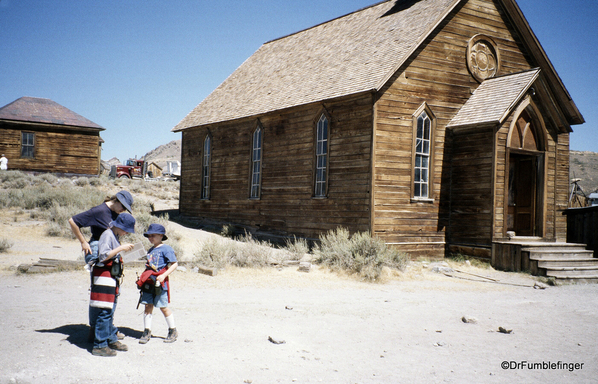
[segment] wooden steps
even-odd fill
[[[522,258],[527,258],[529,261],[530,273],[542,276],[553,277],[559,280],[574,282],[574,281],[585,282],[598,282],[598,258],[593,258],[593,251],[587,250],[584,244],[556,243],[539,243],[535,244],[527,244],[521,248]]]

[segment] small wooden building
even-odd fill
[[[99,175],[101,171],[101,140],[100,133],[104,128],[49,99],[28,97],[22,97],[0,109],[0,151],[9,159],[8,168],[14,170],[80,175]]]
[[[442,256],[453,251],[490,258],[494,242],[516,235],[554,241],[566,238],[566,219],[561,212],[567,208],[570,126],[585,122],[514,0],[388,0],[285,37],[265,43],[172,130],[182,133],[182,174],[179,209],[185,215],[226,221],[268,230],[313,237],[340,225],[354,231],[368,231],[414,255]]]

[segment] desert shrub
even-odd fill
[[[18,171],[2,171],[4,172],[0,172],[0,182],[3,184],[7,184],[3,186],[6,188],[10,188],[10,184],[18,180],[30,180],[30,176],[22,172]]]
[[[3,183],[5,188],[10,189],[23,189],[30,186],[31,184],[31,180],[30,178],[25,176],[26,177],[17,177],[13,179],[9,180],[8,180]]]
[[[97,177],[89,178],[89,184],[96,187],[106,185],[106,177],[104,176],[100,176],[102,177]]]
[[[300,260],[305,254],[309,252],[309,248],[308,244],[306,240],[302,238],[298,239],[294,236],[292,240],[286,239],[284,248],[288,254],[290,260]]]
[[[211,237],[203,242],[201,249],[194,254],[193,262],[198,265],[217,268],[223,268],[230,264],[229,261],[234,254],[236,254],[236,243],[217,237]]]
[[[59,179],[59,178],[54,175],[50,173],[44,173],[46,174],[39,175],[38,178],[40,181],[44,181],[51,185],[58,183]]]
[[[89,180],[87,177],[79,177],[73,180],[73,182],[74,185],[81,187],[89,186],[90,185]]]
[[[220,232],[220,235],[224,237],[231,238],[233,237],[235,232],[235,228],[233,225],[229,224],[224,224]]]
[[[74,238],[68,221],[71,217],[80,212],[79,208],[72,205],[61,205],[56,201],[52,203],[51,207],[46,210],[40,212],[39,216],[49,223],[46,228],[46,234],[50,236],[70,238]],[[87,232],[83,232],[87,238]]]
[[[236,253],[230,262],[232,266],[253,268],[258,267],[265,267],[271,263],[273,254],[273,248],[269,242],[261,241],[253,238],[250,233],[246,233],[238,239],[241,243],[236,247]]]
[[[9,240],[5,238],[1,238],[0,241],[0,253],[4,253],[6,252],[12,247],[13,243]]]
[[[347,229],[340,227],[320,236],[320,244],[315,247],[314,251],[316,258],[316,262],[329,266],[332,270],[344,271],[355,274],[368,281],[377,281],[381,276],[383,267],[395,268],[403,271],[407,262],[407,257],[396,249],[391,247],[387,246],[385,242],[376,237],[372,237],[369,232],[359,232],[350,236]]]
[[[250,234],[246,234],[239,238],[239,242],[234,241],[220,237],[212,237],[205,241],[201,249],[195,253],[193,260],[195,264],[201,265],[209,267],[222,268],[229,266],[252,268],[264,267],[270,264],[273,259],[273,249],[269,243],[256,240]]]

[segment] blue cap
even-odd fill
[[[110,227],[116,227],[121,229],[126,232],[131,233],[135,233],[135,221],[134,217],[130,214],[125,212],[118,215],[117,219],[110,223]]]
[[[145,237],[149,237],[149,235],[154,234],[161,234],[163,235],[162,240],[167,240],[168,238],[166,235],[165,227],[160,224],[150,224],[147,231],[144,234]]]
[[[131,206],[133,203],[133,198],[131,194],[127,191],[123,190],[124,191],[119,191],[116,195],[117,200],[118,200],[129,213],[132,213]]]

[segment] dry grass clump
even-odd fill
[[[492,268],[488,260],[478,258],[461,254],[452,254],[448,257],[450,261],[460,264],[466,264],[468,261],[471,266],[483,269],[487,269]]]
[[[236,241],[220,237],[212,237],[205,242],[200,250],[195,255],[193,261],[197,264],[209,267],[222,268],[229,266],[252,268],[259,268],[267,266],[272,263],[273,247],[267,242],[263,242],[255,239],[249,234],[245,234]]]
[[[309,246],[306,240],[301,238],[297,239],[294,235],[293,240],[289,239],[286,240],[284,249],[287,251],[290,260],[294,260],[297,261],[302,259],[309,251]]]
[[[5,238],[1,238],[0,241],[0,253],[2,253],[6,252],[12,247],[13,243],[9,240]]]
[[[329,266],[332,270],[347,272],[358,276],[367,281],[378,281],[382,276],[384,267],[394,268],[403,271],[407,264],[408,257],[396,249],[388,246],[381,239],[371,236],[369,232],[361,232],[350,235],[347,229],[340,227],[320,236],[320,244],[316,245],[314,252],[317,262]]]
[[[273,265],[282,265],[289,260],[300,260],[309,250],[307,243],[304,239],[292,241],[288,240],[286,246],[282,249],[275,248],[270,242],[257,240],[250,233],[245,233],[244,235],[237,238],[236,241],[224,237],[214,236],[205,241],[201,249],[195,253],[193,260],[195,264],[208,267],[223,268],[230,266],[245,268],[261,268]]]

